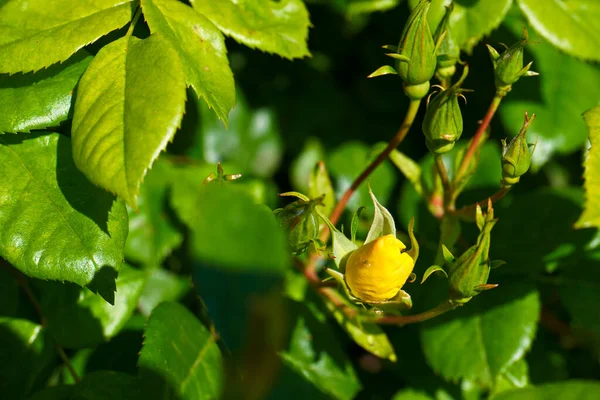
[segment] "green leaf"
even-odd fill
[[[421,336],[424,351],[429,364],[447,380],[463,379],[476,380],[486,387],[491,387],[498,376],[506,371],[510,365],[521,358],[530,347],[534,337],[540,310],[540,304],[538,292],[523,284],[501,284],[498,288],[478,296],[459,309],[439,317],[423,326]]]
[[[100,50],[84,74],[79,83],[72,128],[73,152],[76,165],[92,182],[120,196],[129,205],[135,208],[140,185],[147,170],[173,137],[183,115],[185,99],[184,73],[176,52],[165,38],[157,34],[143,40],[133,37],[125,37],[111,43]]]
[[[523,121],[523,111],[526,110],[530,115],[535,113],[537,118],[528,130],[529,142],[535,142],[536,136],[539,138],[532,162],[532,169],[538,169],[543,165],[556,153],[571,153],[583,147],[588,137],[586,126],[581,117],[582,113],[600,103],[600,93],[594,88],[600,85],[600,67],[577,60],[562,53],[553,47],[531,28],[529,33],[530,41],[541,43],[526,47],[533,55],[533,67],[541,76],[517,82],[500,107],[500,114],[506,130],[513,136],[518,133]],[[516,35],[520,35],[525,23],[522,19],[510,17],[505,21],[505,25]],[[531,59],[526,53],[525,60],[527,63]]]
[[[364,245],[384,235],[391,235],[396,236],[396,229],[394,220],[390,212],[386,208],[381,205],[369,186],[369,192],[373,202],[374,208],[374,218],[370,229],[364,243]]]
[[[142,0],[141,4],[145,18],[153,34],[160,33],[169,41],[177,53],[183,66],[186,77],[187,84],[192,87],[199,97],[202,96],[210,107],[214,109],[218,117],[227,125],[229,113],[235,104],[235,91],[233,75],[229,66],[224,39],[221,33],[207,18],[196,12],[190,7],[176,0]]]
[[[482,38],[498,27],[506,15],[512,4],[513,0],[498,0],[494,1],[466,1],[454,2],[454,9],[451,15],[450,24],[452,34],[455,40],[460,46],[462,50],[471,53],[473,49],[479,42]],[[433,0],[428,17],[429,22],[433,33],[444,14],[445,10],[444,6],[448,5],[451,2],[447,0]],[[410,4],[412,9],[418,2],[418,0],[410,0]]]
[[[167,301],[177,301],[190,291],[192,287],[191,279],[180,276],[166,270],[160,269],[154,269],[149,274],[138,304],[139,309],[142,314],[149,316],[154,308],[161,303]]]
[[[237,1],[229,0],[214,2],[191,0],[192,6],[199,12],[208,18],[225,34],[232,37],[237,41],[250,47],[291,59],[310,55],[307,47],[308,29],[310,25],[308,11],[301,0],[283,0],[279,2],[274,2],[270,0],[241,0]]]
[[[273,175],[280,165],[283,151],[282,141],[275,113],[271,108],[250,109],[242,93],[238,90],[237,104],[230,116],[228,129],[222,124],[203,102],[194,102],[200,121],[198,125],[187,128],[185,121],[182,130],[191,129],[196,141],[188,154],[195,158],[212,164],[228,162],[233,163],[236,167],[226,169],[230,173],[250,174],[260,177],[268,177]]]
[[[48,337],[46,331],[39,325],[27,320],[19,319],[0,318],[0,361],[0,398],[15,399],[23,398],[32,388],[39,376],[55,359],[55,354],[53,343]]]
[[[289,255],[287,249],[287,238],[272,213],[267,207],[256,205],[246,193],[231,184],[209,184],[202,189],[196,198],[197,210],[188,220],[193,234],[192,240],[194,255],[205,264],[238,271],[253,271],[253,272],[279,275],[284,273],[289,264]]]
[[[413,186],[415,190],[419,195],[423,195],[423,190],[421,182],[421,169],[418,163],[417,163],[410,158],[397,150],[394,149],[389,156],[390,159],[393,163],[402,173],[409,181]]]
[[[591,146],[586,158],[585,165],[585,187],[587,199],[584,212],[576,223],[576,227],[582,228],[587,227],[600,227],[600,205],[592,199],[600,198],[600,159],[598,146],[600,148],[600,106],[597,106],[589,110],[584,113],[583,117],[588,127]]]
[[[177,398],[182,400],[193,399],[212,399],[219,398],[224,381],[222,359],[221,353],[213,335],[186,308],[179,304],[168,302],[160,305],[154,309],[147,325],[143,347],[141,351],[138,365],[140,369],[139,376],[145,387],[145,393],[153,395],[145,398],[162,399]],[[170,388],[171,396],[166,394]]]
[[[529,386],[529,370],[528,365],[524,358],[522,358],[511,365],[501,374],[497,377],[492,394],[497,394],[504,391]]]
[[[20,74],[15,76],[0,75],[0,106],[3,111],[0,115],[0,132],[28,132],[32,129],[44,129],[48,127],[56,126],[67,119],[71,108],[73,92],[78,81],[93,57],[83,50],[63,64],[57,64],[37,73]]]
[[[71,139],[58,134],[0,135],[0,175],[6,178],[0,180],[1,205],[0,222],[0,255],[26,275],[37,278],[73,282],[81,286],[87,286],[110,301],[114,296],[114,281],[123,259],[123,249],[127,233],[128,219],[125,205],[108,193],[93,186],[74,166],[71,154]]]
[[[368,146],[360,142],[347,142],[331,152],[328,159],[327,165],[330,173],[334,179],[336,194],[339,199],[356,178],[361,174],[368,163],[379,154],[375,152],[371,152]],[[370,175],[368,181],[373,191],[377,193],[381,203],[386,204],[389,197],[395,181],[393,168],[388,161],[385,161]],[[367,185],[363,183],[353,195],[348,203],[348,209],[352,210],[368,204],[372,203]]]
[[[347,316],[341,309],[328,302],[327,307],[341,327],[352,339],[358,345],[369,352],[383,359],[387,359],[393,362],[397,360],[396,354],[386,334],[380,326],[375,323],[366,321],[358,314],[352,317]],[[344,298],[338,295],[338,300],[343,303],[347,307],[352,309],[352,305]]]
[[[82,400],[105,400],[128,399],[138,399],[142,390],[142,386],[138,379],[131,375],[125,373],[113,371],[97,371],[86,375],[78,385],[67,385],[55,387],[41,391],[28,399],[31,400],[69,400],[73,399]]]
[[[339,344],[336,337],[329,328],[325,315],[317,309],[314,304],[304,303],[306,305],[294,304],[292,310],[297,309],[297,315],[290,339],[289,347],[280,354],[285,363],[324,393],[337,400],[349,400],[354,398],[361,386],[355,371],[343,348]]]
[[[320,140],[314,137],[309,137],[305,142],[302,149],[296,157],[291,163],[290,170],[290,180],[294,189],[302,193],[307,193],[309,189],[309,182],[315,167],[318,162],[325,159],[325,150]]]
[[[32,0],[25,3],[19,0],[5,0],[0,8],[0,67],[0,73],[10,73],[36,71],[67,59],[81,48],[97,40],[104,35],[125,25],[132,17],[132,0],[95,0],[91,2],[73,2],[69,0],[57,0],[50,2],[43,0]]]
[[[519,6],[531,25],[547,40],[562,51],[574,56],[590,60],[600,61],[600,54],[596,51],[600,46],[600,32],[597,28],[596,22],[600,17],[600,4],[593,0],[584,0],[576,2],[565,2],[561,0],[551,0],[541,3],[535,0],[517,0]]]
[[[117,335],[134,312],[143,289],[147,274],[124,264],[116,281],[116,292],[114,305],[109,304],[101,297],[84,288],[83,289],[71,284],[64,284],[53,282],[39,282],[40,290],[40,302],[43,313],[46,317],[48,330],[57,343],[67,348],[77,348],[94,347]]]
[[[320,206],[324,215],[330,215],[334,208],[335,204],[335,193],[328,173],[325,164],[322,162],[318,162],[314,168],[309,179],[308,196],[313,199],[317,198],[324,195],[323,202],[323,206]]]
[[[597,399],[600,392],[600,383],[594,381],[574,380],[546,384],[535,387],[507,391],[493,397],[493,400],[546,400],[550,399],[571,400],[593,400]]]
[[[149,267],[155,267],[160,266],[164,259],[176,248],[182,244],[183,234],[179,231],[169,216],[166,207],[167,191],[172,182],[173,176],[173,170],[170,164],[159,160],[148,173],[140,189],[140,194],[138,198],[138,211],[129,208],[129,234],[127,238],[125,249],[125,257],[130,261],[137,262]]]
[[[554,281],[563,304],[571,316],[571,325],[576,329],[590,332],[596,335],[600,335],[600,322],[597,316],[597,310],[600,305],[600,299],[598,295],[600,288],[600,266],[597,260],[584,259],[572,265],[565,265],[562,272]]]

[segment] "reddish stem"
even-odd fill
[[[375,320],[376,323],[380,324],[384,324],[402,326],[406,325],[425,321],[431,319],[458,307],[458,305],[450,302],[451,301],[447,300],[432,309],[419,314],[412,315],[406,316],[385,316]]]

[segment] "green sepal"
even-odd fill
[[[408,233],[411,243],[411,249],[406,252],[414,261],[414,263],[416,263],[419,256],[419,245],[414,234],[414,227],[415,221],[414,216],[412,216],[408,226]]]
[[[396,53],[398,52],[398,46],[394,45],[383,45],[382,48],[386,50],[389,50]]]
[[[320,218],[326,223],[332,234],[332,243],[334,259],[335,264],[341,272],[345,272],[345,264],[349,255],[359,247],[346,237],[343,233],[336,229],[329,219],[320,212],[318,208],[315,211]]]
[[[448,248],[443,244],[442,245],[442,251],[443,257],[446,263],[450,264],[454,262],[455,258]]]
[[[360,300],[355,297],[351,292],[345,280],[345,277],[343,273],[333,270],[329,268],[326,268],[326,272],[341,286],[349,299],[354,302],[359,302]]]
[[[479,230],[482,231],[485,224],[485,219],[483,215],[482,210],[478,202],[476,205],[476,224]]]
[[[379,203],[369,184],[369,193],[373,202],[374,208],[374,216],[373,221],[364,243],[364,245],[380,237],[387,235],[391,235],[396,236],[396,229],[394,220],[390,212],[383,206]]]
[[[386,53],[385,55],[389,57],[393,58],[401,62],[411,63],[410,62],[410,58],[398,53]]]
[[[403,311],[410,310],[413,305],[411,297],[406,291],[400,290],[396,296],[389,300],[378,302],[366,303],[373,307],[373,312],[379,315],[384,314],[392,314],[398,315]]]
[[[490,267],[491,269],[495,269],[501,266],[506,264],[506,261],[500,260],[493,260],[492,262],[491,260]]]
[[[310,198],[303,194],[299,192],[293,191],[288,192],[280,193],[279,196],[284,197],[295,197],[304,201],[310,201]]]
[[[435,265],[431,265],[425,272],[421,281],[421,285],[422,284],[427,280],[429,276],[436,272],[442,272],[448,279],[448,275],[446,271],[441,266]]]
[[[366,77],[369,78],[377,77],[379,76],[391,74],[397,74],[397,71],[392,67],[388,65],[386,65],[379,68],[368,76]]]
[[[353,216],[351,224],[351,241],[355,243],[356,237],[356,232],[357,234],[359,220],[362,213],[367,208],[364,206],[360,206],[356,211]]]

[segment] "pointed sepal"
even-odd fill
[[[448,275],[446,271],[441,266],[435,265],[431,265],[425,272],[421,281],[422,285],[432,274],[436,272],[440,272],[443,273],[448,279]]]
[[[386,65],[379,68],[368,76],[366,77],[368,78],[372,78],[385,75],[393,74],[397,74],[397,71],[392,67],[388,65]]]
[[[415,221],[414,217],[412,217],[409,223],[408,228],[408,233],[411,243],[411,249],[407,251],[407,254],[414,260],[415,264],[419,256],[419,245],[414,234],[414,227]]]

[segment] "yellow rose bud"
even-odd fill
[[[345,276],[347,284],[353,295],[365,302],[382,302],[391,299],[396,296],[409,277],[413,270],[415,261],[408,253],[402,251],[407,247],[393,235],[385,235],[355,250],[348,258]]]

